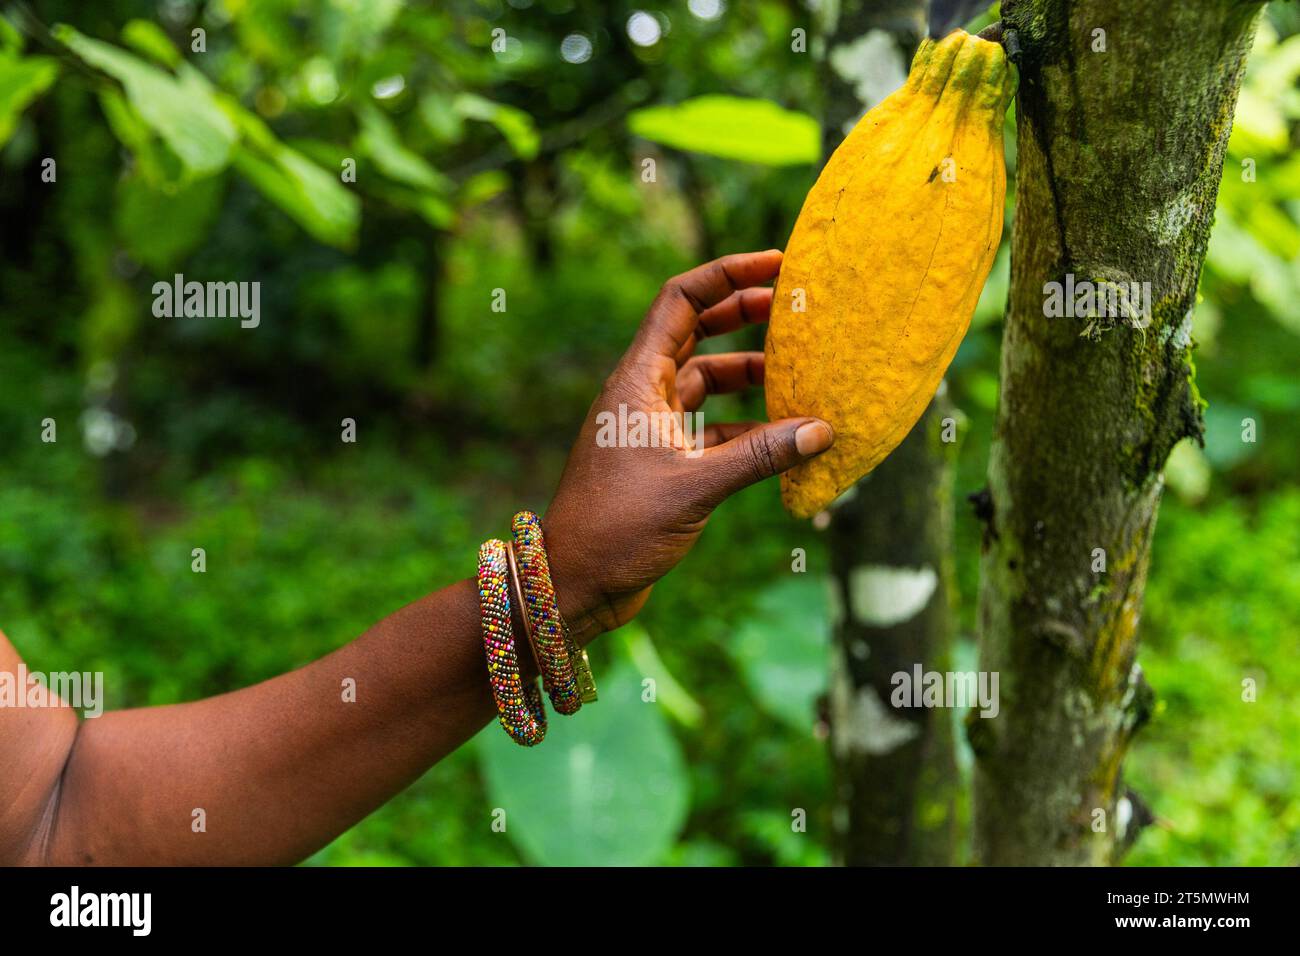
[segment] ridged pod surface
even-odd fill
[[[1005,111],[1016,89],[1016,76],[1000,45],[957,30],[938,41],[925,40],[916,54],[906,84],[864,116],[831,157],[805,201],[789,241],[776,286],[767,340],[765,386],[769,420],[809,414],[829,422],[836,432],[832,449],[781,476],[785,507],[798,518],[814,516],[885,458],[906,436],[932,398],[969,325],[1001,238],[1006,188],[1002,132]]]

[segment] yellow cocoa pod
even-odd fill
[[[957,30],[940,41],[924,41],[915,57],[906,84],[866,114],[832,155],[806,199],[788,243],[775,291],[766,346],[765,386],[769,419],[812,414],[832,424],[836,441],[830,450],[782,476],[782,500],[797,517],[814,516],[880,462],[903,440],[931,400],[968,327],[1000,242],[1006,186],[1002,135],[1004,115],[1017,81],[1000,45]]]

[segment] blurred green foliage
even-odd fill
[[[795,2],[594,3],[577,0],[233,0],[50,2],[6,8],[0,31],[0,624],[36,670],[104,670],[110,706],[139,706],[214,694],[308,662],[429,589],[472,574],[476,542],[501,531],[516,507],[544,508],[580,418],[664,277],[722,252],[782,245],[813,176],[819,93],[811,55],[791,50],[791,29],[815,30],[812,14]],[[686,865],[827,863],[831,791],[815,706],[824,670],[824,558],[817,532],[785,517],[771,485],[748,490],[722,508],[685,564],[662,582],[640,621],[591,649],[605,700],[526,753],[491,728],[311,860],[319,864],[665,863]],[[1300,14],[1274,3],[1247,73],[1196,319],[1198,386],[1210,402],[1206,449],[1178,448],[1154,548],[1140,659],[1162,702],[1126,764],[1129,778],[1162,820],[1137,843],[1132,863],[1297,863],[1300,706],[1300,387],[1293,371],[1300,351]],[[984,485],[1008,262],[1005,248],[949,379],[970,427],[959,460],[958,496]],[[153,317],[150,288],[176,271],[194,279],[261,281],[263,324],[253,333],[229,320]],[[972,659],[979,527],[958,499],[961,661]],[[762,416],[754,395],[713,400],[712,420]],[[719,347],[757,347],[762,332],[750,328]],[[807,575],[790,575],[794,547],[808,550]],[[338,441],[342,418],[359,423],[355,446]],[[513,807],[505,834],[492,829],[494,808]],[[192,548],[206,549],[207,573],[191,573]],[[1241,701],[1242,678],[1257,680],[1258,701]],[[58,443],[41,442],[43,419],[56,421]],[[1257,442],[1242,442],[1242,419],[1257,423]],[[506,290],[507,312],[490,310],[495,289]]]

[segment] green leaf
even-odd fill
[[[606,676],[600,678],[600,700],[571,717],[550,714],[550,729],[542,745],[524,749],[509,739],[496,721],[478,736],[479,755],[492,806],[505,810],[508,835],[532,863],[575,866],[648,865],[659,862],[675,840],[689,809],[689,779],[680,749],[658,704],[642,702],[640,677],[624,663]]]
[[[351,248],[355,243],[359,212],[359,202],[328,174],[286,147],[268,157],[242,147],[235,154],[234,165],[263,195],[277,205],[309,233],[322,242],[340,248]]]
[[[466,209],[490,200],[509,188],[509,178],[505,172],[499,169],[492,169],[475,174],[465,181],[458,193],[458,203]]]
[[[54,60],[43,57],[19,57],[0,53],[0,147],[8,141],[24,109],[50,86],[58,76],[58,65]]]
[[[355,154],[350,144],[343,144],[323,139],[302,137],[288,137],[282,141],[285,145],[301,154],[322,168],[342,171],[344,162]]]
[[[730,644],[732,654],[738,663],[753,694],[764,709],[793,727],[807,731],[814,724],[816,699],[825,689],[830,631],[825,580],[810,574],[800,574],[765,589],[756,602],[754,614],[741,623]]]
[[[385,181],[377,181],[372,179],[366,183],[366,194],[397,208],[414,212],[436,229],[449,229],[456,221],[456,211],[453,205],[439,196]]]
[[[676,149],[771,166],[799,165],[818,162],[821,156],[820,127],[815,119],[804,113],[786,110],[771,101],[709,94],[674,105],[651,106],[629,113],[628,125],[631,132],[639,137]]]
[[[359,112],[361,131],[357,140],[358,149],[368,156],[383,175],[397,182],[422,190],[441,193],[449,192],[451,186],[450,181],[420,156],[405,146],[392,122],[376,108],[366,105]]]
[[[704,718],[704,709],[675,678],[661,659],[648,633],[639,623],[634,622],[619,630],[628,655],[643,679],[652,678],[655,682],[656,698],[669,715],[687,727],[697,727]]]
[[[130,150],[134,158],[136,171],[154,186],[176,185],[188,178],[188,171],[178,157],[159,139],[118,88],[106,85],[99,92],[99,101],[110,128],[119,141]]]
[[[492,123],[496,127],[519,158],[530,160],[536,157],[540,147],[540,137],[532,118],[527,112],[512,106],[495,102],[475,94],[461,93],[453,100],[453,109],[461,117]]]
[[[341,180],[280,141],[262,121],[229,97],[222,97],[219,102],[245,139],[234,155],[234,166],[261,192],[319,241],[347,250],[355,245],[360,216],[360,199],[341,184]]]
[[[4,15],[0,13],[0,51],[16,54],[21,52],[23,48],[23,39],[21,34]]]
[[[194,81],[182,82],[172,75],[114,46],[86,37],[66,24],[54,27],[53,34],[86,63],[103,71],[121,82],[131,103],[142,118],[168,145],[194,174],[207,175],[222,169],[230,160],[237,134],[233,124],[206,89]]]
[[[463,117],[456,113],[453,107],[453,102],[448,96],[431,91],[420,98],[418,106],[418,112],[425,125],[435,138],[444,143],[459,143],[463,134]]]
[[[137,260],[155,271],[166,271],[201,243],[220,208],[222,177],[207,177],[169,188],[159,188],[138,175],[131,175],[119,183],[115,216],[116,227],[126,249]]]
[[[383,49],[386,44],[381,38],[401,13],[407,0],[331,0],[327,3],[314,3],[309,7],[322,52],[334,63],[346,62],[359,52],[373,54],[376,48]],[[271,5],[262,1],[247,4],[247,19],[260,19],[261,8]],[[286,17],[300,16],[293,3],[283,4],[281,0],[275,0],[276,8],[283,6]],[[292,31],[293,27],[291,20],[280,28]]]
[[[124,26],[121,32],[123,42],[163,66],[173,70],[181,61],[181,55],[164,31],[156,24],[151,21],[133,19]]]

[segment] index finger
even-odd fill
[[[673,358],[690,339],[703,312],[726,299],[737,291],[769,281],[779,273],[782,256],[781,250],[771,249],[766,251],[728,255],[704,264],[667,281],[651,306],[636,338],[636,344],[658,355]]]

